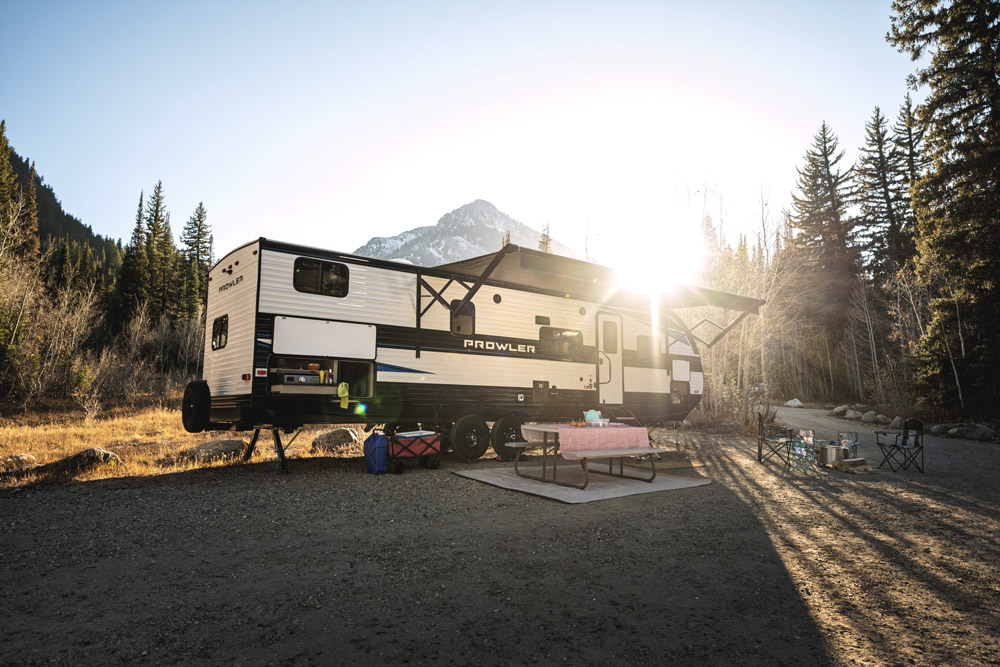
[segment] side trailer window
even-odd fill
[[[451,301],[451,333],[454,335],[473,335],[475,332],[475,305],[470,301],[460,313],[456,311],[461,303],[460,299]]]
[[[293,285],[296,290],[301,292],[338,297],[344,297],[348,294],[349,274],[348,267],[344,264],[323,261],[300,257],[295,260],[294,266]]]
[[[571,356],[578,355],[582,349],[583,336],[580,331],[543,326],[539,331],[539,351],[543,354],[558,356]]]
[[[221,349],[226,346],[228,339],[228,315],[224,315],[214,319],[212,327],[212,342],[211,347],[212,351]]]
[[[648,363],[656,360],[664,354],[663,343],[663,338],[659,336],[640,335],[637,336],[637,349],[640,359]]]

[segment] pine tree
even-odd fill
[[[6,134],[5,120],[0,120],[0,210],[8,210],[11,205],[16,201],[18,194],[18,190],[16,178],[10,159],[12,148],[9,143]]]
[[[158,181],[151,196],[147,201],[145,215],[145,241],[148,296],[151,314],[156,318],[167,313],[169,309],[169,298],[171,286],[175,282],[174,265],[175,248],[170,228],[169,215],[165,207],[162,181]]]
[[[187,261],[193,264],[196,294],[200,295],[201,302],[205,304],[207,297],[207,275],[211,266],[213,251],[213,236],[210,227],[207,222],[207,213],[201,201],[195,211],[189,219],[182,231],[181,237]]]
[[[856,200],[861,210],[859,235],[865,255],[865,264],[870,271],[875,285],[880,285],[912,256],[913,246],[910,230],[905,229],[905,211],[908,205],[906,174],[902,156],[890,136],[885,117],[877,106],[871,119],[866,125],[866,144],[861,147],[859,161],[855,171],[856,187]]]
[[[923,154],[924,145],[923,141],[924,133],[924,126],[919,120],[914,109],[911,95],[907,93],[904,103],[901,107],[897,116],[897,121],[893,128],[893,140],[904,163],[905,168],[907,189],[912,188],[928,166],[929,161]],[[906,199],[909,203],[909,192]]]
[[[913,190],[913,206],[917,221],[918,272],[922,282],[938,292],[931,304],[931,320],[919,344],[916,360],[918,389],[945,407],[954,407],[972,415],[993,415],[1000,395],[1000,268],[1000,135],[1000,3],[975,0],[894,0],[888,42],[926,64],[910,76],[911,86],[928,86],[928,95],[916,112],[926,128],[925,140],[932,166],[916,180]]]
[[[121,263],[121,267],[115,286],[117,308],[114,313],[118,320],[116,324],[121,326],[133,316],[147,299],[147,259],[143,213],[143,202],[144,196],[141,192],[139,201],[135,224],[129,244],[125,247]]]
[[[28,179],[25,189],[25,208],[23,213],[25,224],[25,243],[21,250],[26,256],[33,257],[39,255],[38,222],[37,193],[36,186],[37,174],[34,161],[32,161],[29,172]]]
[[[845,152],[839,149],[837,138],[825,121],[814,138],[814,144],[805,155],[806,165],[798,171],[800,195],[793,194],[792,226],[796,231],[795,241],[810,266],[805,267],[812,275],[809,282],[818,289],[815,296],[816,316],[827,322],[834,335],[842,329],[857,274],[857,254],[852,245],[855,221],[847,216],[847,207],[852,195],[851,187],[852,169],[841,172],[839,164]]]
[[[539,250],[546,253],[552,253],[551,239],[549,233],[549,225],[547,222],[540,237],[538,245]]]

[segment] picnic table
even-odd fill
[[[603,427],[574,427],[567,424],[524,424],[521,428],[524,441],[507,443],[508,447],[518,448],[514,463],[515,473],[521,477],[585,490],[589,482],[589,472],[648,482],[652,482],[656,475],[655,462],[652,455],[665,451],[650,446],[647,429],[640,427],[634,427],[618,424],[609,424]],[[558,479],[558,458],[580,461],[584,474],[583,484],[576,484]],[[526,449],[542,449],[542,461],[541,474],[527,473],[520,468],[520,458]],[[649,477],[626,474],[624,467],[624,458],[647,455],[651,473]],[[592,469],[588,466],[590,459],[607,459],[608,471]],[[618,472],[614,470],[615,459],[618,459]]]

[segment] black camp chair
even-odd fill
[[[776,425],[765,425],[762,414],[758,413],[758,452],[757,456],[758,462],[765,462],[774,455],[787,464],[787,444],[790,437],[790,430]]]
[[[923,423],[916,419],[907,419],[904,423],[902,431],[887,431],[875,430],[876,442],[883,454],[884,458],[879,468],[888,463],[891,470],[908,469],[911,465],[922,473],[924,472],[923,433]],[[888,438],[893,435],[894,442],[881,442],[880,437]]]

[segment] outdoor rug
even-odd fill
[[[582,490],[528,479],[517,476],[512,468],[493,468],[455,471],[458,475],[500,487],[553,499],[566,503],[576,504],[640,494],[694,487],[710,484],[711,479],[680,477],[659,472],[653,482],[646,482],[592,474],[587,488]],[[575,466],[559,466],[559,480],[581,484],[583,480],[583,470]],[[530,474],[540,474],[541,467],[530,467],[521,469]]]

